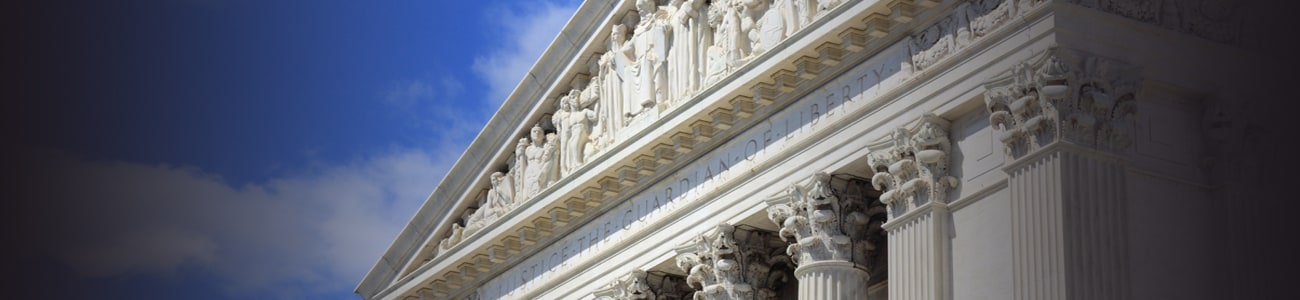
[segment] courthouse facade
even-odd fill
[[[1262,37],[1246,11],[1257,7],[1234,1],[869,0],[607,0],[585,2],[357,289],[364,299],[1181,299],[1241,293],[1257,282],[1233,277],[1257,261],[1227,245],[1253,243],[1252,237],[1230,234],[1254,225],[1238,218],[1249,208],[1222,200],[1250,193],[1230,183],[1251,180],[1251,165],[1233,159],[1258,154],[1240,148],[1247,99],[1270,96],[1259,91]]]

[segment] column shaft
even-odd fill
[[[1126,299],[1128,276],[1125,252],[1127,248],[1124,169],[1118,162],[1063,145],[1031,158],[1010,172],[1009,186],[1011,190],[1013,235],[1012,246],[1015,299]]]
[[[867,285],[868,273],[851,262],[841,261],[821,261],[801,265],[793,272],[799,281],[798,299],[835,300],[863,299],[867,294]]]

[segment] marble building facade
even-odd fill
[[[1270,281],[1237,276],[1270,262],[1243,254],[1237,245],[1261,245],[1260,237],[1231,234],[1257,226],[1247,209],[1229,200],[1250,199],[1257,161],[1242,158],[1271,155],[1249,146],[1247,113],[1263,109],[1244,99],[1272,97],[1261,89],[1277,81],[1258,68],[1269,63],[1264,24],[1248,16],[1257,3],[1227,1],[871,0],[608,0],[585,2],[503,106],[356,290],[364,299],[1180,299],[1249,295]]]

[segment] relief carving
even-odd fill
[[[870,164],[875,173],[872,179],[872,184],[875,189],[883,191],[880,197],[880,202],[886,205],[888,214],[891,219],[899,217],[912,209],[933,201],[947,202],[947,192],[958,185],[958,180],[949,174],[949,159],[952,148],[948,135],[949,121],[932,114],[925,114],[913,128],[898,128],[890,136],[890,141],[884,144],[884,149],[873,149],[869,157]]]
[[[1228,44],[1246,44],[1244,33],[1257,32],[1264,28],[1247,28],[1248,17],[1246,10],[1252,1],[1210,0],[1069,0],[1067,2],[1113,14],[1141,22],[1156,25],[1164,28],[1194,35],[1213,41]]]
[[[933,24],[911,37],[910,47],[913,71],[923,70],[954,53],[969,46],[981,38],[1002,27],[1013,18],[1024,14],[1045,2],[1041,0],[975,0],[959,4],[952,14],[943,17]]]
[[[1107,59],[1054,48],[1014,67],[1007,74],[986,83],[985,103],[990,112],[990,123],[998,133],[998,139],[1004,143],[1006,152],[1015,159],[1057,141],[1065,141],[1078,145],[1114,152],[1125,152],[1132,143],[1136,109],[1135,99],[1140,83],[1139,68]]]
[[[495,221],[519,204],[535,196],[550,185],[579,168],[596,155],[639,128],[628,128],[653,115],[645,112],[664,110],[687,98],[740,68],[762,52],[772,48],[844,1],[824,0],[672,0],[666,1],[636,0],[635,11],[626,13],[620,22],[611,26],[604,53],[594,54],[587,71],[590,78],[578,81],[570,92],[560,97],[550,120],[557,132],[547,133],[539,124],[532,127],[528,136],[518,139],[512,160],[504,171],[491,174],[487,194],[476,206],[462,212],[463,227],[458,223],[453,230],[444,235],[437,252],[459,243],[462,235],[469,235]]]
[[[562,139],[563,146],[560,152],[560,175],[567,175],[580,166],[585,162],[584,152],[587,147],[592,126],[597,119],[596,113],[593,109],[580,107],[579,102],[579,91],[574,90],[560,99],[560,108],[553,116],[553,122],[563,137]]]
[[[686,282],[696,291],[694,299],[712,300],[717,299],[776,299],[778,294],[774,288],[793,277],[791,262],[782,249],[785,244],[772,234],[762,231],[740,228],[727,224],[720,224],[717,228],[699,236],[689,243],[678,248],[677,265],[680,269],[687,272]]]

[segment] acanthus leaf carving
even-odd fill
[[[616,279],[594,293],[595,299],[606,300],[675,300],[688,299],[690,288],[686,285],[684,277],[660,272],[649,272],[638,269]]]
[[[952,147],[948,134],[950,122],[936,115],[927,113],[910,128],[902,127],[896,129],[890,136],[881,149],[874,149],[868,157],[870,165],[875,172],[871,181],[874,188],[883,192],[880,197],[880,202],[885,204],[890,218],[896,218],[912,209],[933,201],[946,202],[949,190],[958,186],[958,180],[949,174],[949,163]]]
[[[698,236],[688,243],[678,248],[677,265],[680,269],[687,272],[686,283],[696,291],[694,299],[708,300],[719,299],[777,299],[776,286],[793,278],[790,258],[783,254],[785,243],[769,232],[753,229],[742,228],[723,223],[710,231]]]
[[[779,237],[783,240],[790,241],[787,252],[796,264],[831,260],[852,262],[865,269],[870,269],[878,244],[884,238],[879,236],[879,223],[883,223],[885,208],[879,202],[869,200],[875,193],[867,179],[841,174],[834,176],[824,173],[818,173],[811,184],[806,188],[795,185],[782,194],[767,200],[769,205],[768,214],[769,219],[781,226]]]
[[[1013,67],[1006,74],[985,83],[985,104],[990,113],[990,123],[1004,144],[1007,154],[1017,159],[1057,141],[1061,141],[1111,152],[1125,152],[1133,142],[1134,116],[1136,112],[1136,97],[1140,83],[1140,71],[1137,67],[1104,58],[1058,48],[1053,48]]]

